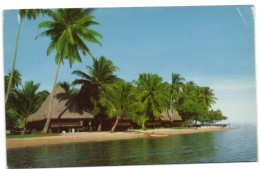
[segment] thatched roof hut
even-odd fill
[[[178,112],[175,108],[173,108],[173,112],[170,111],[170,109],[168,109],[163,113],[161,114],[160,119],[163,121],[182,121],[182,119]]]
[[[73,111],[69,109],[66,105],[67,100],[59,100],[56,96],[57,94],[66,92],[59,86],[56,86],[56,87],[54,90],[53,106],[51,114],[51,120],[66,119],[82,120],[85,119],[93,119],[94,117],[93,115],[87,112]],[[45,120],[47,119],[48,112],[49,110],[49,106],[51,94],[50,94],[39,109],[39,110],[32,114],[27,118],[27,122],[33,122]]]

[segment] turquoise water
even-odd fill
[[[52,167],[71,167],[94,166],[127,165],[158,164],[201,163],[232,162],[257,161],[257,143],[256,128],[252,126],[244,125],[237,128],[239,129],[214,132],[180,135],[174,135],[162,138],[142,138],[126,140],[107,141],[101,142],[75,143],[58,145],[31,147],[29,148],[11,149],[7,151],[7,163],[10,168],[22,168],[31,167],[35,168]]]

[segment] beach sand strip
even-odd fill
[[[111,140],[130,139],[134,138],[147,137],[146,133],[167,134],[171,135],[182,134],[187,134],[205,132],[209,132],[226,130],[230,130],[230,128],[223,128],[217,127],[215,128],[203,128],[175,129],[158,129],[140,130],[136,130],[121,132],[116,132],[112,133],[108,132],[91,132],[69,133],[61,134],[58,136],[46,136],[42,137],[26,138],[14,138],[6,139],[6,148],[8,149],[15,148],[19,148],[35,146],[48,145],[63,144],[70,143],[83,142],[87,142],[104,141]]]

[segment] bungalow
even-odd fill
[[[50,123],[49,132],[52,132],[59,133],[63,131],[70,132],[74,130],[77,131],[88,131],[92,130],[92,122],[94,118],[95,117],[91,114],[87,112],[76,110],[70,110],[66,105],[67,100],[60,100],[57,98],[57,94],[65,92],[60,86],[56,86],[54,90],[54,94],[52,111],[51,112],[51,119]],[[45,122],[46,122],[48,113],[51,94],[50,94],[39,109],[39,110],[29,116],[26,120],[26,127],[31,131],[36,131],[34,130],[40,131],[44,128]]]

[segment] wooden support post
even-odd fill
[[[89,121],[89,130],[91,133],[92,129],[92,123],[93,122]]]

